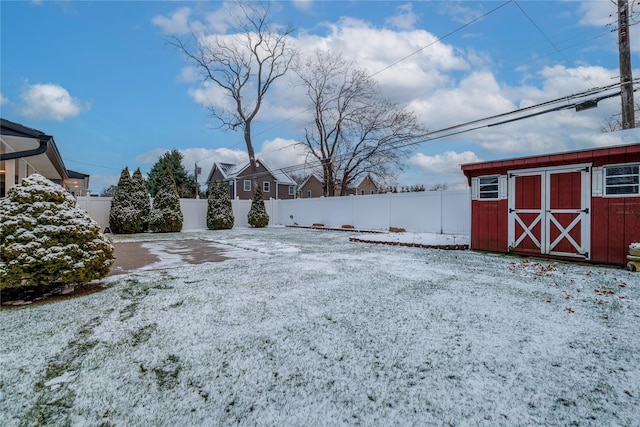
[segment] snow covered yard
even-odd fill
[[[240,257],[227,261],[116,276],[106,279],[108,289],[85,297],[48,304],[0,311],[0,425],[39,425],[327,425],[640,425],[640,276],[620,269],[539,261],[466,251],[445,251],[348,242],[349,233],[279,228],[189,232],[174,236],[216,241]],[[156,239],[157,234],[123,238]]]

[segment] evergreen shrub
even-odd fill
[[[145,210],[141,208],[141,204],[135,199],[140,197],[140,192],[136,190],[139,185],[131,177],[128,169],[126,166],[122,171],[111,204],[109,219],[109,227],[112,233],[121,234],[131,234],[144,232],[147,221],[148,215],[145,218]]]
[[[250,209],[248,213],[248,224],[256,228],[263,228],[268,226],[269,222],[269,217],[267,213],[264,201],[262,192],[259,186],[257,186],[252,199],[252,203]]]
[[[101,233],[99,225],[83,210],[77,207],[76,201],[72,195],[60,186],[37,174],[33,174],[9,190],[6,198],[0,200],[0,290],[23,288],[45,288],[69,284],[83,284],[106,276],[114,260],[114,248],[108,239]]]
[[[228,229],[233,228],[234,222],[234,216],[228,186],[222,181],[216,181],[212,186],[208,199],[207,208],[207,228],[211,230]]]
[[[150,231],[163,233],[172,232],[180,232],[183,225],[183,215],[181,211],[179,197],[171,170],[167,168],[164,173],[157,192],[154,199],[149,221],[149,227]]]

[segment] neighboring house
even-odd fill
[[[255,174],[252,174],[249,162],[238,165],[215,162],[207,180],[208,186],[210,189],[213,182],[221,180],[228,184],[231,198],[233,199],[248,200],[252,199],[255,188],[253,182],[255,179],[262,190],[264,199],[291,199],[295,198],[296,192],[296,182],[285,172],[272,169],[261,160],[257,159],[256,162],[257,169]]]
[[[369,173],[364,178],[360,180],[357,184],[353,186],[348,188],[347,195],[360,195],[379,194],[379,191],[378,187],[373,179]]]
[[[53,137],[42,132],[5,119],[0,119],[0,197],[5,197],[9,189],[19,183],[24,178],[34,173],[38,173],[48,179],[62,186],[76,195],[86,195],[89,182],[89,175],[79,173],[67,170],[56,145]]]
[[[471,248],[475,249],[538,256],[559,257],[601,263],[625,265],[629,244],[640,241],[640,143],[621,146],[462,165],[462,169],[471,186]]]
[[[89,195],[89,183],[90,175],[85,174],[67,169],[67,171],[69,178],[64,180],[65,188],[75,196],[85,196]]]
[[[308,198],[319,197],[323,196],[323,180],[314,174],[311,174],[302,181],[298,187],[298,198]]]
[[[323,179],[315,174],[310,174],[299,186],[298,197],[302,198],[323,197]],[[347,196],[352,195],[361,195],[378,194],[379,190],[375,182],[371,176],[368,174],[363,178],[357,184],[347,189]],[[336,184],[335,194],[338,195],[340,191],[339,183]]]

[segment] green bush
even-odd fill
[[[262,192],[259,186],[257,186],[252,199],[252,203],[250,209],[248,213],[248,223],[252,226],[258,228],[268,227],[269,221],[269,217],[266,211],[265,205]]]
[[[114,259],[114,250],[112,244],[100,231],[100,226],[84,211],[77,207],[74,197],[61,187],[38,174],[34,174],[24,179],[21,184],[11,188],[6,198],[0,200],[0,256],[2,260],[0,264],[0,290],[11,288],[41,288],[71,284],[82,284],[106,276]]]
[[[144,200],[147,204],[149,200],[148,193],[145,188],[143,194],[137,179],[132,179],[126,166],[122,172],[112,200],[109,218],[109,226],[112,233],[121,234],[127,234],[140,233],[145,231],[148,220],[148,208],[144,208]]]
[[[133,199],[132,201],[142,220],[142,231],[147,231],[149,226],[149,219],[151,208],[151,201],[149,192],[144,178],[139,168],[132,174],[132,181],[131,179]]]
[[[157,192],[153,201],[153,206],[149,220],[149,227],[150,231],[163,233],[170,232],[180,232],[183,225],[183,215],[181,211],[179,198],[172,172],[167,168],[164,173]]]
[[[229,229],[233,228],[234,222],[234,218],[228,186],[222,181],[218,181],[213,184],[208,198],[207,209],[207,228],[211,230],[225,229]]]

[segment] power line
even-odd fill
[[[476,18],[468,22],[467,22],[453,30],[443,36],[436,38],[435,40],[428,44],[399,59],[383,68],[373,73],[370,77],[374,77],[415,55],[432,46],[471,25],[481,20],[500,9],[514,0],[508,0],[496,7]],[[253,136],[258,136],[276,128],[289,121],[312,109],[313,108],[307,108],[259,132]]]
[[[602,87],[589,89],[585,91],[543,102],[538,104],[483,118],[447,127],[420,135],[418,141],[413,141],[406,144],[396,145],[385,150],[380,150],[381,153],[417,145],[485,128],[498,126],[533,117],[553,112],[575,108],[581,103],[588,102],[594,103],[620,95],[619,91],[602,95],[598,97],[585,100],[585,98],[621,87],[621,82]],[[314,161],[275,169],[271,170],[289,173],[301,170],[318,168],[323,165],[319,159]],[[345,155],[335,158],[337,162],[347,159],[351,155]],[[246,176],[259,177],[268,174],[264,172]],[[513,115],[520,115],[507,120],[495,121]],[[640,79],[634,79],[633,83],[639,83]],[[540,108],[552,106],[556,106],[542,110]]]
[[[531,17],[520,5],[517,0],[513,0],[513,2],[524,15],[538,31],[553,47],[557,53],[561,55],[568,64],[571,64],[568,58],[549,37],[542,30]],[[578,70],[577,72],[593,87],[595,87],[595,84]]]

